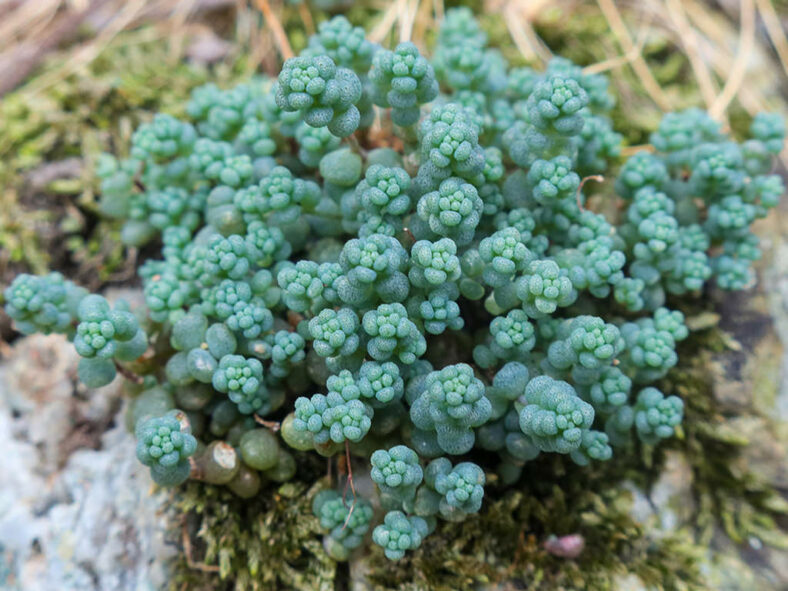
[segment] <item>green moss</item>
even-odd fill
[[[182,491],[175,493],[174,508],[183,518],[183,530],[174,533],[181,545],[182,552],[172,567],[171,589],[210,590],[233,589],[239,591],[253,591],[273,589],[329,590],[335,588],[334,583],[337,577],[337,564],[327,556],[322,546],[319,525],[311,510],[312,497],[325,485],[319,478],[310,485],[301,481],[292,481],[280,486],[271,483],[253,499],[239,499],[226,489],[192,482]],[[188,538],[191,555],[187,554],[184,537]]]
[[[575,473],[544,490],[529,485],[521,491],[510,491],[501,498],[487,505],[487,509],[477,518],[458,524],[445,525],[434,535],[428,538],[412,558],[392,564],[376,551],[370,559],[371,572],[369,579],[376,589],[427,589],[437,591],[468,588],[476,584],[523,581],[529,589],[613,589],[617,577],[630,573],[637,575],[646,584],[670,589],[683,584],[687,589],[702,588],[696,561],[700,551],[685,536],[677,535],[654,541],[628,514],[630,501],[628,493],[612,488],[606,490],[597,483],[595,492],[584,487],[591,483]],[[585,538],[586,548],[577,559],[570,560],[550,555],[539,542],[551,534],[562,535],[578,532]]]
[[[703,551],[682,532],[653,540],[646,529],[630,516],[631,494],[611,484],[609,478],[637,477],[632,464],[606,470],[585,471],[558,458],[550,458],[527,467],[521,490],[510,490],[501,496],[494,487],[482,513],[460,524],[442,523],[437,533],[427,538],[421,548],[408,559],[392,564],[375,546],[360,568],[367,584],[374,589],[421,589],[438,591],[468,588],[473,585],[518,580],[527,581],[529,589],[613,589],[616,578],[632,572],[645,583],[663,588],[703,589],[697,562]],[[349,575],[326,556],[320,543],[320,529],[310,510],[311,498],[325,484],[320,480],[309,488],[303,481],[264,491],[251,502],[238,500],[220,488],[191,484],[176,497],[175,510],[185,513],[193,548],[191,566],[183,555],[174,566],[173,590],[187,583],[190,589],[344,589]],[[570,560],[550,555],[541,544],[550,535],[581,534],[587,546],[578,559]],[[218,568],[220,572],[206,572],[206,566]]]
[[[90,65],[50,82],[54,74],[63,71],[72,56],[68,50],[52,55],[24,85],[4,96],[0,104],[0,217],[0,248],[6,255],[0,265],[9,264],[12,274],[28,271],[42,273],[49,269],[74,269],[70,274],[97,287],[96,282],[123,279],[126,254],[118,239],[117,228],[97,217],[92,157],[104,150],[123,155],[127,149],[132,129],[153,111],[182,112],[192,88],[209,80],[223,85],[250,75],[255,67],[242,57],[208,68],[172,60],[169,40],[150,35],[152,27],[119,34]],[[67,179],[56,179],[40,184],[30,182],[31,177],[42,176],[42,167],[74,157],[79,158]],[[7,270],[0,266],[0,284]]]

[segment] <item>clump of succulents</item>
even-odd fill
[[[379,491],[382,520],[353,487],[318,493],[312,508],[326,534],[325,550],[337,560],[347,559],[368,534],[392,561],[417,548],[441,520],[465,520],[481,510],[489,474],[497,471],[504,486],[516,482],[524,464],[544,453],[564,454],[580,466],[607,460],[634,438],[654,446],[681,428],[682,399],[654,386],[677,362],[676,344],[689,334],[682,313],[666,308],[667,297],[698,293],[710,280],[723,289],[745,289],[754,279],[751,264],[761,255],[750,225],[776,206],[784,190],[779,176],[769,173],[786,133],[781,118],[765,113],[754,118],[749,139],[737,144],[705,113],[696,109],[667,114],[651,138],[655,153],[640,152],[619,164],[621,137],[612,128],[606,79],[556,57],[543,72],[508,66],[467,10],[449,10],[430,58],[408,42],[391,49],[377,47],[340,15],[322,25],[302,55],[286,61],[277,79],[259,78],[227,90],[208,85],[195,89],[186,109],[188,121],[160,113],[134,133],[129,158],[119,163],[108,155],[102,168],[102,210],[118,218],[126,245],[161,244],[161,255],[139,266],[146,306],[136,310],[88,293],[60,275],[18,276],[4,292],[6,310],[21,332],[63,333],[80,354],[79,378],[92,388],[106,385],[120,373],[138,380],[128,413],[138,440],[137,455],[159,485],[175,486],[190,478],[225,486],[243,498],[255,496],[265,481],[286,482],[299,470],[292,450],[341,457],[348,476],[366,464]],[[622,204],[621,214],[611,219],[588,209],[582,177],[604,172],[616,181],[594,189]],[[439,362],[441,349],[456,331],[468,331],[470,347],[458,362]],[[367,129],[375,120],[401,150],[379,146]]]

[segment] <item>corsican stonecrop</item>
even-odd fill
[[[721,289],[743,289],[755,280],[751,265],[761,254],[750,226],[776,206],[784,190],[781,179],[770,171],[786,134],[780,116],[756,115],[745,142],[736,144],[707,114],[697,108],[666,115],[650,139],[654,152],[638,152],[621,162],[621,137],[612,128],[607,80],[558,57],[542,72],[508,65],[467,9],[449,10],[431,52],[423,54],[410,42],[382,49],[341,16],[322,23],[302,54],[286,61],[277,79],[260,77],[226,91],[210,84],[194,90],[183,119],[160,113],[135,131],[126,161],[104,155],[99,162],[103,213],[118,219],[126,245],[162,244],[161,255],[140,265],[145,304],[137,309],[88,293],[59,274],[18,276],[4,291],[5,309],[21,333],[63,333],[80,354],[79,378],[90,387],[101,387],[121,375],[136,379],[128,416],[138,438],[137,455],[159,485],[175,486],[191,478],[227,487],[242,498],[254,497],[269,482],[285,482],[302,469],[291,451],[347,456],[341,466],[369,474],[382,499],[375,504],[343,486],[317,494],[312,508],[325,533],[324,547],[334,559],[346,560],[369,536],[392,561],[416,550],[440,520],[460,521],[484,509],[484,497],[518,481],[523,465],[544,453],[564,454],[580,466],[608,460],[635,437],[651,446],[681,430],[683,403],[662,380],[678,362],[677,343],[689,337],[683,314],[664,305],[698,293],[712,280]],[[584,175],[603,174],[610,182],[582,185]],[[602,201],[615,205],[604,216],[590,207]],[[376,525],[373,505],[387,512]]]

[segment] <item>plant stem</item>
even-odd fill
[[[142,384],[144,380],[143,377],[136,374],[127,368],[121,365],[118,361],[113,359],[113,362],[118,373],[119,373],[126,379],[136,384]]]

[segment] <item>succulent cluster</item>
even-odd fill
[[[438,519],[458,521],[480,511],[487,483],[515,484],[525,463],[544,453],[564,454],[580,466],[609,459],[635,437],[648,446],[672,436],[682,421],[682,400],[654,385],[677,363],[677,343],[689,336],[682,313],[666,308],[667,297],[698,293],[712,279],[723,289],[744,289],[753,279],[751,264],[761,253],[749,226],[775,206],[784,190],[779,177],[768,173],[785,137],[781,118],[766,114],[753,119],[749,140],[735,144],[706,113],[695,109],[666,115],[652,137],[653,152],[640,152],[619,164],[621,137],[612,129],[607,81],[557,57],[542,72],[509,66],[467,9],[448,10],[430,60],[409,42],[390,50],[372,44],[341,15],[321,25],[302,55],[286,61],[277,80],[258,78],[226,91],[209,84],[195,90],[187,106],[188,121],[160,114],[134,132],[129,160],[101,159],[102,211],[122,221],[122,238],[127,245],[161,244],[161,256],[139,266],[147,309],[134,310],[87,293],[59,275],[17,277],[5,292],[6,310],[22,332],[65,333],[83,358],[78,374],[90,386],[106,385],[118,371],[144,376],[133,385],[129,416],[139,442],[137,455],[161,485],[175,485],[189,477],[225,486],[243,498],[255,496],[265,481],[286,482],[298,469],[294,453],[344,454],[346,467],[367,465],[386,514],[373,529],[375,504],[345,490],[320,492],[313,504],[330,556],[345,560],[372,528],[372,539],[390,559],[401,559],[435,529]],[[614,218],[593,211],[596,194],[624,205]],[[586,196],[582,178],[602,173],[615,179]]]

